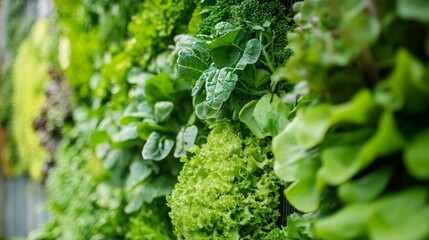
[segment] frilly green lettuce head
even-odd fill
[[[270,146],[255,137],[242,137],[231,123],[227,121],[221,121],[215,124],[204,145],[200,147],[194,147],[191,151],[191,157],[184,156],[181,160],[185,164],[178,178],[178,182],[168,199],[168,204],[171,208],[170,216],[174,227],[174,231],[178,239],[261,239],[276,227],[276,221],[279,216],[278,208],[279,202],[279,196],[278,191],[279,181],[273,173],[273,159],[269,158]]]

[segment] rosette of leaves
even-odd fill
[[[245,137],[230,122],[223,120],[216,123],[207,138],[207,142],[201,146],[192,148],[190,156],[185,156],[180,160],[185,163],[171,195],[167,197],[168,204],[171,209],[170,214],[174,228],[174,233],[178,239],[261,239],[271,231],[277,228],[276,223],[279,213],[277,209],[279,203],[278,188],[278,181],[272,170],[273,161],[270,157],[270,147],[264,141],[254,137]]]
[[[276,160],[274,167],[276,174],[289,185],[285,191],[288,201],[299,210],[313,215],[313,230],[315,237],[327,239],[425,239],[429,237],[428,223],[429,215],[428,195],[429,165],[426,157],[429,125],[420,117],[429,113],[429,107],[425,103],[429,100],[428,67],[429,51],[425,50],[429,21],[422,11],[429,11],[429,4],[422,1],[398,1],[394,4],[387,1],[345,1],[328,0],[324,1],[306,1],[295,6],[299,11],[295,18],[299,27],[290,36],[291,46],[295,54],[286,65],[284,78],[296,82],[307,82],[310,92],[307,97],[314,100],[298,106],[296,118],[273,141],[273,150]]]
[[[190,82],[195,82],[192,93],[196,116],[201,119],[211,121],[225,117],[242,120],[258,138],[276,135],[288,122],[289,107],[283,104],[278,97],[285,93],[277,89],[278,94],[272,92],[276,86],[271,86],[270,77],[275,70],[267,49],[271,38],[270,23],[266,22],[264,26],[254,25],[255,34],[226,22],[221,22],[215,26],[215,34],[209,36],[200,34],[195,37],[187,35],[181,35],[176,38],[177,66],[178,75]]]

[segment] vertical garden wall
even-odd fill
[[[2,152],[3,168],[12,176],[27,172],[46,187],[50,217],[46,225],[30,234],[29,239],[295,239],[427,239],[429,235],[429,154],[428,150],[429,72],[429,2],[422,0],[304,0],[291,5],[295,1],[225,0],[127,0],[107,1],[85,0],[55,0],[55,18],[33,24],[30,34],[16,47],[14,65],[2,76],[2,89],[9,83],[11,91],[2,90],[1,118],[8,131],[8,143]],[[297,208],[295,213],[283,209]]]

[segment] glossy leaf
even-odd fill
[[[243,54],[240,59],[235,68],[235,70],[244,70],[245,67],[250,64],[255,64],[259,58],[260,55],[262,50],[262,45],[259,40],[255,39],[250,39],[246,44]]]
[[[169,139],[165,136],[157,132],[152,132],[147,140],[146,144],[144,146],[142,151],[142,155],[145,160],[150,160],[159,161],[167,157],[171,151],[174,145],[174,140]]]
[[[183,156],[187,154],[186,153],[194,144],[198,133],[198,129],[195,125],[191,125],[191,126],[182,128],[177,135],[176,140],[176,145],[174,153],[174,157],[178,158]]]
[[[195,80],[199,78],[204,71],[208,68],[208,65],[191,50],[187,49],[183,49],[178,52],[177,67],[178,72],[179,76],[189,81]]]
[[[404,162],[408,172],[414,177],[421,180],[429,180],[429,130],[427,129],[420,133],[406,146],[404,154]]]
[[[429,2],[425,0],[398,0],[397,5],[397,11],[399,15],[400,16],[406,19],[409,19],[421,21],[427,23],[429,23],[429,14],[428,16],[429,8]]]
[[[175,105],[171,102],[167,101],[160,101],[155,104],[154,115],[156,120],[160,123],[165,121],[170,115],[173,110],[174,106]]]
[[[234,88],[238,78],[237,74],[233,73],[232,68],[223,68],[219,70],[216,70],[214,75],[210,78],[206,78],[206,105],[210,108],[215,110],[220,108],[222,105],[229,97]]]

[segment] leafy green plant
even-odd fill
[[[276,160],[274,167],[276,174],[289,185],[285,191],[286,197],[299,210],[313,216],[313,231],[315,236],[324,239],[355,239],[359,238],[382,239],[426,239],[429,235],[426,219],[429,219],[427,200],[427,164],[421,156],[427,152],[422,147],[426,140],[427,124],[416,116],[428,113],[428,106],[422,103],[428,101],[427,68],[428,53],[424,51],[424,40],[428,33],[427,20],[418,13],[428,5],[402,1],[392,4],[387,1],[327,1],[306,1],[295,6],[299,11],[295,18],[298,26],[294,33],[289,34],[291,47],[295,54],[289,60],[284,71],[284,79],[297,83],[305,83],[309,90],[305,97],[304,103],[297,106],[295,119],[273,141],[273,150]],[[419,26],[411,30],[408,26],[413,24]]]
[[[31,177],[37,180],[41,179],[43,165],[48,155],[41,145],[39,137],[33,127],[33,122],[41,112],[45,99],[43,88],[49,77],[48,72],[49,61],[48,54],[50,49],[48,32],[49,22],[46,20],[40,20],[34,27],[30,36],[21,45],[18,51],[12,73],[12,87],[14,90],[12,97],[12,115],[10,120],[12,137],[16,145],[17,157],[17,161],[15,167],[15,174],[21,174],[29,170]]]
[[[227,121],[219,121],[214,126],[207,138],[207,142],[200,147],[194,147],[191,151],[192,157],[185,156],[181,159],[185,164],[178,178],[179,182],[175,187],[171,195],[166,198],[171,209],[170,215],[175,228],[174,232],[178,239],[205,239],[209,238],[242,239],[257,239],[263,237],[276,227],[276,221],[279,215],[277,208],[279,203],[278,192],[278,181],[272,171],[272,161],[269,157],[270,147],[263,142],[254,137],[244,137],[242,133],[237,133],[237,129]]]

